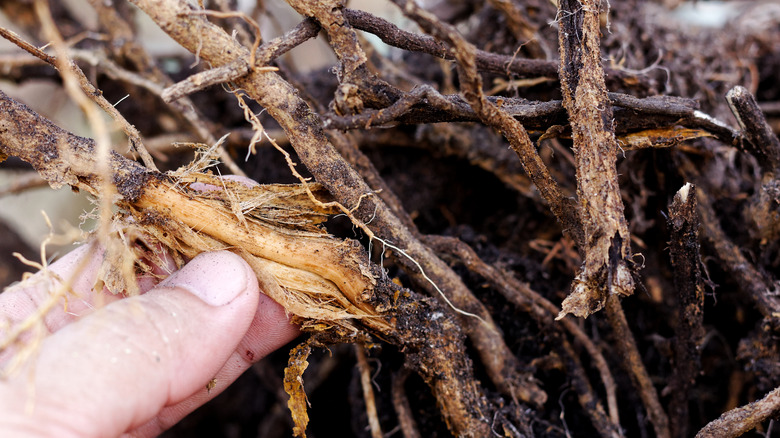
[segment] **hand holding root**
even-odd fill
[[[452,429],[480,435],[487,430],[488,407],[473,376],[459,327],[432,301],[399,288],[382,274],[356,242],[337,239],[325,233],[316,226],[331,210],[322,207],[323,201],[311,197],[324,196],[316,185],[247,187],[239,182],[225,180],[187,168],[171,175],[152,171],[113,153],[108,178],[119,195],[117,203],[121,210],[113,219],[116,231],[109,243],[101,277],[110,291],[138,291],[135,279],[136,269],[147,270],[126,238],[143,238],[147,247],[161,245],[169,250],[177,265],[206,251],[229,250],[241,256],[252,268],[263,291],[282,306],[303,329],[318,332],[332,340],[366,340],[365,329],[415,353],[409,365],[420,373],[442,404],[443,413]],[[25,159],[55,186],[67,184],[99,196],[103,177],[95,173],[94,142],[63,130],[0,92],[0,109],[13,116],[0,121],[0,142],[3,153]],[[307,354],[291,356],[291,407],[298,432],[303,435],[308,421],[304,403],[294,403],[303,397],[302,379]],[[202,192],[190,187],[195,183],[207,183],[225,190]]]
[[[74,279],[69,295],[67,312],[63,306],[54,307],[41,321],[47,334],[36,348],[34,359],[21,364],[0,382],[0,405],[4,414],[0,420],[0,436],[40,435],[50,436],[117,436],[131,431],[135,436],[156,436],[220,393],[254,363],[297,336],[299,328],[290,324],[283,308],[261,294],[251,269],[240,257],[226,251],[201,254],[155,286],[148,277],[141,279],[141,294],[127,298],[93,290],[104,254],[93,242],[76,249],[43,271],[0,295],[0,314],[16,324],[37,310],[36,304],[46,300],[51,289],[64,286],[53,278]],[[20,350],[12,348],[3,350],[2,361],[9,366]]]

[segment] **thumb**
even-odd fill
[[[257,280],[248,265],[238,256],[229,252],[215,252],[200,255],[146,294],[114,302],[65,327],[44,340],[37,357],[21,375],[0,383],[0,408],[9,424],[21,425],[30,424],[40,432],[54,436],[115,436],[149,422],[165,407],[178,403],[202,389],[223,366],[242,340],[258,310],[259,294]]]

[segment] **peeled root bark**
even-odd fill
[[[437,303],[397,287],[374,265],[356,242],[334,238],[316,228],[317,216],[329,213],[320,203],[300,194],[305,192],[301,186],[264,186],[248,188],[204,174],[188,173],[174,177],[149,170],[116,154],[111,155],[110,175],[97,175],[93,142],[66,131],[0,92],[0,152],[0,156],[16,156],[28,162],[54,186],[68,185],[102,197],[103,178],[108,178],[119,196],[117,203],[122,210],[115,219],[127,228],[126,235],[146,235],[181,257],[192,257],[201,252],[226,248],[238,253],[253,267],[264,290],[310,330],[322,332],[330,328],[335,340],[358,339],[357,334],[366,330],[405,350],[409,367],[418,372],[430,386],[439,403],[443,418],[455,435],[480,437],[489,435],[488,419],[492,418],[491,408],[474,378],[472,365],[466,354],[461,329]],[[191,182],[205,182],[226,189],[218,194],[188,189]],[[243,212],[236,207],[259,197],[266,198],[266,203]],[[289,211],[282,218],[267,212],[263,217],[262,208]],[[126,260],[110,260],[107,266],[109,270],[125,265]],[[115,287],[121,287],[124,275],[120,272],[113,275]],[[119,251],[127,257],[133,257],[133,251]],[[290,218],[297,218],[298,224],[290,225]]]

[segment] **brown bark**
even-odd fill
[[[675,368],[670,387],[672,398],[669,406],[670,426],[673,437],[689,437],[688,423],[690,391],[701,369],[700,354],[701,345],[704,334],[703,320],[704,288],[700,265],[699,230],[700,225],[697,209],[695,186],[687,183],[675,196],[669,210],[668,226],[671,230],[670,251],[671,261],[674,271],[674,282],[677,294],[679,318],[676,329]]]
[[[600,39],[600,3],[596,1],[577,2],[564,0],[560,2],[559,41],[561,49],[560,74],[564,106],[569,113],[576,163],[579,216],[584,234],[582,251],[585,255],[583,266],[576,279],[569,297],[564,301],[561,317],[569,313],[585,317],[602,308],[610,295],[627,296],[633,294],[634,287],[632,255],[628,230],[619,189],[616,165],[618,146],[614,132],[612,107],[607,95],[599,45]]]

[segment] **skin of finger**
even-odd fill
[[[104,257],[104,249],[94,241],[85,244],[71,251],[49,266],[49,270],[64,281],[73,280],[68,295],[44,315],[43,322],[47,333],[52,333],[95,310],[125,297],[113,294],[104,288],[100,294],[93,289]],[[62,285],[59,281],[53,284],[47,280],[44,273],[40,272],[30,278],[9,288],[0,295],[0,317],[6,324],[0,328],[0,340],[4,337],[6,331],[36,312],[56,289]],[[138,281],[140,292],[144,293],[156,285],[159,280],[146,276],[139,276]],[[17,351],[12,347],[0,352],[0,365]],[[163,262],[168,264],[163,268],[155,268],[158,275],[162,269],[172,270],[173,262],[163,254]],[[23,337],[22,342],[30,340]]]
[[[154,437],[173,426],[196,409],[217,396],[230,385],[253,364],[260,360],[265,356],[296,338],[300,333],[298,326],[290,323],[283,307],[264,295],[260,295],[258,309],[248,331],[236,349],[214,377],[216,386],[208,391],[205,387],[198,388],[196,392],[181,402],[165,408],[152,420],[127,435],[134,437]]]
[[[0,384],[0,411],[5,412],[1,420],[13,428],[33,427],[32,434],[39,433],[49,436],[115,436],[147,423],[165,407],[179,403],[201,388],[220,370],[233,353],[252,322],[258,305],[259,293],[256,279],[248,266],[244,263],[245,290],[225,306],[212,307],[181,288],[155,289],[147,294],[118,301],[62,329],[44,341],[37,359],[25,374]],[[32,401],[34,408],[32,416],[24,412],[25,401]],[[30,392],[29,377],[34,383],[34,392]]]
[[[98,308],[122,298],[105,290],[100,293],[93,291],[105,250],[94,241],[76,248],[49,266],[49,269],[63,280],[74,279],[71,289],[73,293],[69,294],[66,307],[65,300],[47,313],[43,320],[47,331],[51,333]],[[7,323],[4,327],[12,327],[38,310],[52,292],[52,287],[43,274],[39,273],[28,280],[6,290],[0,296],[0,318]],[[156,274],[166,274],[174,268],[172,260],[161,248],[157,248],[162,256],[162,261],[168,265],[162,268],[154,267]],[[241,176],[229,175],[222,178],[239,182],[249,187],[260,185],[255,180]],[[138,278],[141,293],[144,293],[156,285],[156,280],[146,277]],[[221,187],[212,186],[195,182],[192,187],[201,190],[221,190]],[[10,349],[0,352],[0,364],[6,360],[15,352]],[[0,325],[0,339],[4,338],[4,328]]]
[[[84,315],[89,313],[96,307],[108,304],[120,298],[109,293],[97,295],[92,292],[104,252],[93,244],[83,245],[68,253],[56,262],[49,266],[50,270],[62,279],[73,278],[72,293],[68,293],[67,300],[62,300],[49,311],[43,319],[45,329],[50,333],[55,331]],[[6,322],[0,330],[0,339],[2,339],[10,328],[35,313],[48,298],[55,288],[60,287],[59,281],[53,284],[40,272],[30,278],[7,289],[0,296],[0,317]],[[0,352],[0,363],[5,362],[14,352],[12,348]]]

